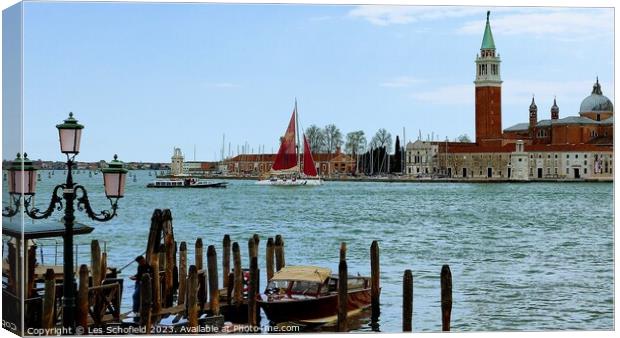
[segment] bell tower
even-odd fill
[[[480,52],[475,61],[476,65],[475,94],[476,136],[476,143],[480,145],[501,145],[502,141],[501,112],[501,87],[502,81],[500,75],[500,58],[496,51],[489,20],[490,11],[488,11],[486,25]]]

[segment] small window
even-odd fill
[[[587,174],[587,168],[584,168],[584,174]]]
[[[578,159],[579,157],[579,155],[577,154],[575,154],[575,159]]]

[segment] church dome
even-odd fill
[[[613,113],[613,105],[611,101],[607,97],[602,94],[602,90],[597,77],[597,80],[593,87],[591,95],[585,98],[582,102],[580,108],[580,113],[596,112],[597,113]]]

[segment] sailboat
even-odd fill
[[[295,106],[285,134],[281,140],[280,148],[267,178],[258,180],[257,184],[263,185],[286,186],[317,186],[323,183],[317,172],[310,148],[304,133],[302,134],[303,142],[303,162],[301,159],[300,144],[298,128],[298,119],[297,102],[295,99]]]

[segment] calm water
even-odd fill
[[[401,331],[402,274],[405,269],[412,269],[414,277],[414,331],[439,331],[441,327],[439,276],[442,264],[450,264],[453,278],[452,327],[454,331],[521,330],[613,330],[613,185],[594,183],[466,184],[422,183],[352,183],[330,182],[319,188],[284,188],[257,186],[253,181],[230,181],[227,189],[182,190],[146,189],[145,184],[153,178],[143,171],[137,173],[137,182],[129,178],[126,197],[120,201],[119,217],[110,222],[95,224],[96,230],[90,235],[77,238],[75,242],[88,243],[92,237],[107,242],[109,265],[121,267],[145,250],[152,211],[156,208],[168,208],[172,210],[176,241],[187,241],[191,251],[196,237],[202,237],[206,245],[215,244],[220,261],[222,236],[227,233],[242,246],[243,266],[247,265],[247,240],[254,232],[261,235],[259,265],[264,271],[264,251],[267,237],[282,234],[286,242],[286,264],[309,264],[326,266],[337,272],[340,242],[347,242],[349,272],[370,274],[369,249],[372,240],[379,240],[381,256],[381,280],[382,284],[380,330],[390,332]],[[91,179],[85,171],[75,177],[76,181],[86,186],[96,211],[110,206],[103,196],[102,175],[93,175]],[[46,206],[52,186],[65,178],[61,170],[49,179],[47,172],[42,172],[38,190],[38,206]],[[133,284],[126,280],[124,308],[129,311]],[[79,263],[88,263],[88,246],[83,246],[79,255]],[[363,319],[357,330],[370,331],[368,320]],[[121,274],[126,278],[136,271],[132,265]],[[93,224],[80,213],[77,220]]]

